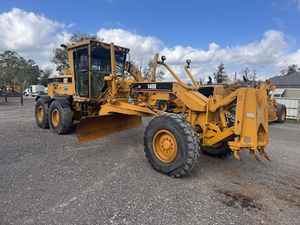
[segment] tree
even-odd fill
[[[289,65],[287,71],[287,75],[297,72],[299,69],[297,65],[295,64],[291,64],[293,65]]]
[[[56,71],[57,71],[61,74],[63,73],[64,69],[68,68],[68,66],[67,51],[68,50],[62,47],[58,47],[58,48],[53,49],[53,56],[51,60],[50,61],[56,65]],[[78,32],[73,34],[72,35],[69,42],[76,42],[81,41],[85,39],[93,38],[96,39],[96,37],[92,35],[91,35]]]
[[[251,73],[249,68],[247,66],[246,68],[242,70],[241,74],[242,74],[244,82],[245,81],[249,81],[250,79],[250,73]]]
[[[39,81],[41,85],[46,86],[48,85],[48,79],[52,73],[52,69],[46,68],[48,69],[46,69],[42,71],[41,72],[40,81]]]
[[[256,81],[257,77],[257,73],[255,69],[251,70],[247,67],[240,72],[242,76],[244,81],[246,82],[250,81],[254,81],[252,82]]]
[[[70,42],[76,42],[81,41],[85,39],[96,39],[98,38],[94,35],[86,34],[87,33],[75,32],[77,33],[73,33],[70,39]]]
[[[30,59],[27,60],[19,55],[17,52],[13,51],[6,51],[0,54],[0,80],[2,84],[0,85],[17,84],[24,84],[22,83],[34,84],[38,83],[39,78],[41,74],[41,72],[38,65],[36,64],[34,60]]]
[[[254,70],[250,71],[250,74],[248,76],[249,80],[254,81],[256,81],[257,75],[256,70]]]
[[[147,66],[145,67],[143,72],[144,74],[144,79],[149,80],[151,79],[151,74],[155,65],[154,59],[153,59],[149,61]],[[164,79],[165,73],[163,70],[157,69],[155,74],[156,80],[160,81]]]
[[[280,70],[280,75],[283,76],[288,75],[293,73],[298,72],[300,71],[300,67],[299,69],[298,65],[294,64],[287,66],[287,68],[282,68],[284,69]]]
[[[223,83],[228,81],[228,77],[225,71],[225,67],[223,63],[222,63],[217,67],[217,71],[214,74],[214,79],[216,83]]]
[[[56,65],[56,71],[60,72],[58,73],[62,73],[64,72],[62,71],[68,67],[67,50],[64,48],[58,47],[60,48],[56,48],[53,50],[53,54],[54,54],[51,60],[50,61]]]

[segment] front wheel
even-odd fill
[[[168,175],[172,177],[182,177],[190,174],[198,159],[199,155],[199,139],[191,125],[186,122],[183,118],[175,114],[162,114],[164,115],[152,119],[146,129],[144,137],[145,155],[154,169],[160,172]]]

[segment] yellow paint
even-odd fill
[[[156,157],[161,161],[165,163],[169,163],[173,162],[176,158],[177,154],[177,144],[175,136],[168,130],[163,129],[156,132],[153,139],[153,150]]]
[[[60,122],[60,115],[58,110],[56,109],[54,109],[51,114],[51,120],[52,124],[54,127],[58,127]]]

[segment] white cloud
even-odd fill
[[[220,44],[213,42],[208,45],[207,49],[195,48],[191,46],[168,46],[155,36],[145,36],[123,29],[106,29],[102,28],[97,32],[97,36],[107,42],[112,42],[131,49],[131,59],[137,62],[141,65],[146,65],[149,60],[153,57],[156,52],[167,57],[167,62],[180,71],[186,59],[192,59],[192,70],[200,77],[206,76],[213,73],[219,63],[223,62],[228,73],[232,74],[240,71],[247,66],[256,70],[258,74],[267,75],[276,75],[281,68],[291,64],[300,64],[300,49],[294,52],[288,53],[289,45],[288,40],[282,32],[271,30],[264,33],[260,39],[243,45],[235,46],[221,46]],[[52,54],[52,49],[68,41],[71,35],[68,31],[69,25],[56,21],[50,19],[45,16],[17,9],[13,9],[0,15],[0,51],[9,49],[17,51],[26,57],[31,58],[44,67],[51,64],[49,60]],[[186,76],[182,75],[183,79]]]
[[[108,42],[113,42],[117,44],[131,48],[134,60],[140,64],[145,65],[153,56],[157,52],[167,57],[167,63],[174,65],[179,71],[180,65],[183,65],[186,59],[191,59],[194,71],[206,76],[213,73],[218,64],[222,62],[225,64],[226,68],[229,73],[240,72],[242,68],[249,67],[254,69],[259,73],[263,73],[264,76],[272,75],[272,73],[279,71],[279,67],[289,63],[291,56],[286,54],[286,51],[288,44],[284,34],[278,31],[272,30],[265,32],[261,40],[256,41],[243,45],[222,47],[216,43],[211,43],[208,45],[208,49],[199,49],[188,46],[175,46],[170,48],[165,46],[163,42],[154,37],[148,36],[143,36],[121,29],[99,29],[98,36]]]
[[[70,35],[69,33],[65,31],[65,24],[51,20],[42,15],[40,15],[30,12],[24,11],[20,9],[15,8],[10,11],[0,14],[0,50],[3,51],[8,49],[11,50],[15,50],[26,57],[33,58],[35,61],[43,66],[50,65],[49,60],[53,48],[64,42],[69,39]]]
[[[289,65],[296,64],[300,66],[300,49],[298,50],[297,51],[287,55],[283,56],[279,62],[278,61],[278,66],[282,68],[286,68],[288,64]]]
[[[163,54],[169,55],[170,61],[172,63],[179,63],[180,60],[187,58],[191,58],[194,63],[205,63],[210,62],[235,64],[254,65],[254,66],[263,65],[273,64],[282,54],[283,50],[288,46],[284,39],[284,35],[280,32],[276,31],[267,31],[261,41],[250,43],[242,46],[230,47],[221,48],[218,44],[214,43],[209,44],[208,50],[199,49],[195,49],[191,47],[186,47],[178,46],[172,49],[167,48],[162,51]]]
[[[103,29],[105,28],[101,29],[97,32],[97,37],[107,42],[112,42],[118,45],[124,46],[125,47],[130,48],[131,55],[133,60],[141,64],[146,64],[149,60],[154,54],[160,51],[163,46],[163,42],[158,39],[154,37],[150,36],[143,36],[127,31],[123,29]]]

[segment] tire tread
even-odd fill
[[[181,116],[176,114],[170,113],[163,113],[159,118],[168,121],[177,125],[181,128],[181,134],[183,137],[183,139],[187,141],[186,157],[183,163],[178,167],[166,174],[174,178],[178,178],[186,176],[190,174],[197,162],[200,155],[199,152],[199,140],[198,136],[191,125]],[[149,124],[146,129],[144,139],[145,146],[144,150],[146,157],[150,163],[153,168],[161,172],[160,168],[155,165],[151,159],[152,157],[146,144],[147,142],[147,133],[154,125],[155,127],[156,119],[155,117]]]

